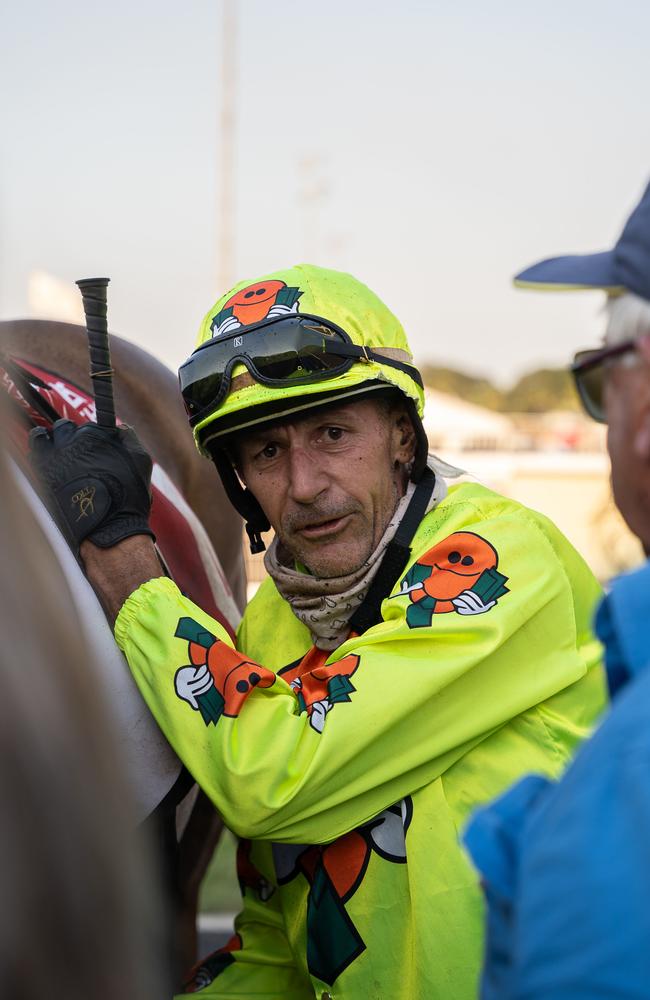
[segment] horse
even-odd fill
[[[71,324],[51,321],[21,320],[0,322],[0,374],[4,388],[14,403],[11,425],[16,484],[55,552],[61,572],[73,594],[85,636],[93,647],[99,667],[98,681],[117,721],[121,756],[130,777],[137,819],[154,829],[165,861],[174,914],[174,978],[178,983],[196,959],[196,912],[199,887],[223,826],[207,798],[193,785],[149,713],[112,638],[112,634],[96,598],[57,527],[45,511],[26,458],[26,432],[32,424],[48,425],[60,415],[81,423],[94,415],[85,329]],[[154,459],[152,521],[162,559],[183,591],[217,617],[233,635],[245,597],[245,576],[241,540],[241,520],[226,498],[216,472],[196,452],[174,375],[147,352],[112,334],[111,349],[117,417],[132,426]]]
[[[0,795],[4,812],[0,827],[3,903],[0,913],[0,996],[37,1000],[45,996],[84,1000],[91,992],[94,1000],[144,1000],[172,995],[168,963],[161,961],[162,900],[151,870],[152,853],[135,833],[128,784],[115,756],[116,735],[94,679],[97,671],[92,648],[85,643],[77,606],[61,574],[59,559],[19,484],[20,475],[6,453],[6,400],[0,399],[0,613],[2,697],[0,701]]]

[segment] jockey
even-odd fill
[[[269,524],[276,534],[264,559],[269,575],[247,608],[234,647],[225,630],[163,575],[147,530],[146,466],[127,432],[94,428],[40,435],[33,456],[77,538],[90,581],[116,620],[115,633],[142,693],[171,744],[240,840],[238,867],[244,902],[231,943],[197,967],[186,990],[217,998],[453,998],[475,997],[482,949],[482,907],[478,881],[458,841],[458,831],[477,804],[487,802],[524,772],[558,775],[604,704],[599,647],[589,632],[589,618],[600,589],[583,560],[548,519],[475,483],[445,484],[443,463],[427,458],[421,381],[400,322],[370,290],[349,275],[304,265],[239,284],[220,299],[202,322],[197,348],[180,370],[181,387],[198,448],[213,459],[258,551]],[[100,502],[86,531],[69,504],[90,479]]]

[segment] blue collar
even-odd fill
[[[606,649],[605,658],[609,688],[612,697],[635,676],[650,665],[650,560],[639,569],[621,576],[614,581],[610,591],[598,608],[595,621],[595,631]]]

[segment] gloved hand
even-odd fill
[[[30,432],[30,459],[51,497],[51,513],[77,548],[86,537],[97,546],[107,548],[132,535],[145,534],[155,537],[148,524],[151,503],[150,484],[152,461],[132,429],[127,427],[105,428],[89,423],[78,426],[65,418],[54,422],[51,432],[39,427]]]

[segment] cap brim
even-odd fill
[[[587,290],[601,290],[611,293],[623,291],[623,287],[615,278],[614,251],[606,251],[598,253],[585,255],[570,255],[546,259],[518,273],[513,280],[516,287],[540,290],[564,291]]]

